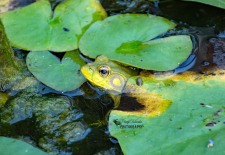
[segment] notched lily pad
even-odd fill
[[[127,83],[126,88],[132,88],[130,95],[135,98],[141,103],[145,103],[145,107],[149,106],[152,111],[136,111],[136,112],[116,110],[112,110],[109,117],[109,130],[111,135],[118,139],[119,142],[124,154],[130,154],[134,155],[145,154],[150,154],[159,155],[163,154],[172,155],[177,153],[187,155],[192,153],[199,154],[205,154],[207,155],[224,153],[224,142],[225,126],[224,122],[225,118],[225,96],[223,95],[225,91],[225,78],[224,71],[217,71],[212,75],[205,75],[192,72],[187,72],[180,75],[171,75],[167,74],[159,75],[146,74],[142,75],[143,85],[141,86],[137,86],[136,81],[137,77],[130,78]],[[166,103],[160,101],[172,101],[168,108],[164,111],[160,111],[160,107]],[[151,99],[147,100],[145,95],[149,95],[149,97],[156,96],[158,100]],[[160,106],[154,106],[158,104]]]
[[[82,53],[87,56],[94,58],[99,55],[106,55],[109,59],[121,62],[128,65],[137,67],[142,69],[163,71],[166,70],[171,70],[179,66],[188,56],[192,50],[192,42],[189,36],[185,35],[174,36],[158,39],[154,39],[160,35],[175,27],[176,25],[168,20],[162,17],[152,15],[130,14],[124,14],[122,15],[117,15],[109,17],[102,21],[99,21],[91,25],[89,29],[85,32],[81,39],[79,43],[79,47]]]
[[[49,52],[47,51],[36,51],[34,52],[30,52],[27,57],[26,61],[28,68],[33,75],[39,80],[48,86],[56,90],[64,92],[73,90],[77,88],[86,81],[82,74],[80,72],[80,67],[86,63],[79,57],[79,55],[78,51],[74,51],[66,52],[62,60],[61,60]]]
[[[106,17],[106,14],[104,10],[101,6],[98,0],[66,0],[58,5],[55,9],[53,14],[49,0],[41,0],[28,6],[14,11],[8,12],[0,16],[6,31],[6,33],[12,45],[19,48],[27,50],[36,51],[48,50],[57,51],[67,51],[79,48],[78,47],[78,41],[89,25],[98,20],[100,20]]]
[[[4,155],[11,155],[15,154],[20,155],[46,155],[48,154],[36,148],[29,144],[22,141],[10,138],[2,137],[0,137],[0,146],[1,154]]]

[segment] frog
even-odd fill
[[[109,58],[103,55],[101,55],[96,58],[94,62],[88,63],[85,65],[81,67],[81,71],[84,76],[91,84],[105,89],[109,91],[109,95],[111,96],[114,101],[114,105],[119,105],[120,99],[120,95],[122,92],[127,81],[130,77],[138,75],[138,71],[118,63],[118,62],[113,61],[109,60]]]
[[[97,86],[102,87],[108,90],[116,92],[122,92],[123,89],[125,84],[129,77],[137,75],[138,73],[136,70],[129,68],[113,61],[110,61],[107,56],[101,55],[96,58],[95,62],[89,63],[83,66],[82,65],[81,71],[85,78],[93,84]]]

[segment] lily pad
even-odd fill
[[[154,39],[160,35],[175,27],[175,24],[166,19],[162,17],[152,15],[130,14],[124,14],[122,15],[117,15],[106,18],[105,20],[96,22],[90,26],[90,27],[84,34],[81,39],[79,43],[79,47],[82,53],[87,56],[94,58],[99,55],[106,55],[109,59],[121,62],[128,65],[137,67],[142,69],[163,71],[164,70],[171,70],[175,68],[186,59],[192,50],[192,42],[189,36],[185,35],[174,36],[158,39]]]
[[[183,0],[185,1],[200,2],[201,3],[210,5],[224,9],[225,9],[225,1],[223,0]]]
[[[201,155],[224,154],[224,142],[225,126],[224,122],[225,118],[225,98],[224,94],[225,90],[225,78],[223,70],[215,75],[203,75],[190,72],[184,73],[182,75],[170,76],[164,75],[160,77],[158,76],[143,77],[143,86],[137,86],[136,81],[138,77],[134,77],[130,78],[126,86],[126,89],[130,88],[132,91],[129,95],[135,97],[137,102],[143,106],[138,110],[128,111],[114,110],[110,113],[109,120],[109,129],[110,133],[113,137],[117,138],[124,154],[132,155],[149,154],[160,155],[164,154],[169,155],[180,154],[185,155],[192,154]],[[150,99],[147,101],[142,101],[148,97],[154,97],[158,100]],[[130,99],[127,103],[128,107],[132,103]],[[166,104],[169,106],[162,110],[162,107]],[[157,103],[153,101],[160,101]]]
[[[0,146],[1,154],[4,155],[11,155],[15,154],[20,155],[46,155],[48,154],[36,148],[29,144],[22,141],[10,138],[2,137],[0,137]]]
[[[41,0],[28,6],[14,11],[8,12],[0,16],[6,31],[7,36],[13,46],[23,49],[27,50],[38,51],[46,50],[59,51],[57,52],[73,50],[78,48],[78,41],[89,25],[98,20],[100,20],[106,17],[106,14],[104,10],[101,6],[98,0],[66,0],[58,5],[55,9],[53,14],[49,0]]]
[[[86,81],[82,74],[80,72],[80,67],[86,63],[79,57],[79,52],[75,51],[66,52],[62,60],[61,60],[49,52],[47,51],[36,51],[34,52],[30,52],[27,57],[26,61],[28,68],[30,71],[37,79],[53,89],[64,92],[73,90],[79,87]]]

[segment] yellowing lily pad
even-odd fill
[[[98,0],[66,0],[58,5],[55,9],[53,14],[49,0],[41,0],[26,7],[9,12],[5,13],[1,17],[7,36],[13,46],[23,49],[27,50],[38,51],[46,50],[59,51],[67,51],[79,48],[78,47],[78,41],[82,35],[89,26],[91,24],[97,20],[100,20],[106,17],[106,14],[104,10],[101,6]]]
[[[136,111],[130,111],[112,110],[109,117],[109,131],[112,136],[118,139],[120,145],[125,155],[132,155],[149,154],[160,155],[164,154],[169,155],[180,154],[185,155],[192,154],[201,155],[224,154],[225,116],[225,78],[224,71],[220,71],[213,75],[205,75],[188,72],[182,75],[170,76],[168,75],[143,77],[143,86],[137,86],[136,81],[138,77],[134,77],[130,78],[127,84],[126,89],[130,88],[132,91],[129,95],[135,97],[136,101],[142,104],[142,99],[146,99],[145,96],[153,97],[157,97],[159,102],[155,103],[156,100],[150,99],[140,108]],[[131,105],[131,100],[127,100],[127,106]],[[161,108],[166,105],[166,109]]]
[[[81,39],[79,43],[79,47],[82,53],[88,57],[95,58],[99,55],[106,55],[109,59],[121,62],[128,65],[137,67],[142,69],[163,71],[166,70],[171,70],[179,66],[188,56],[192,50],[192,42],[189,36],[185,35],[174,36],[158,39],[154,39],[160,35],[175,27],[175,24],[164,18],[152,15],[130,14],[124,14],[122,15],[117,15],[106,18],[105,20],[96,22],[90,26],[90,27],[84,34]]]
[[[36,51],[34,52],[30,52],[27,57],[26,61],[28,68],[33,75],[40,81],[46,85],[56,90],[64,92],[73,90],[79,87],[86,81],[82,74],[80,72],[80,67],[86,63],[79,57],[79,52],[75,51],[66,52],[62,60],[61,60],[49,52],[47,51]]]
[[[4,155],[14,155],[12,154],[21,155],[46,155],[48,154],[36,148],[29,144],[22,141],[10,138],[4,137],[0,137],[0,146],[1,154]]]

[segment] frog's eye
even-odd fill
[[[107,66],[103,66],[99,67],[99,74],[103,77],[107,77],[110,73],[110,68]]]

